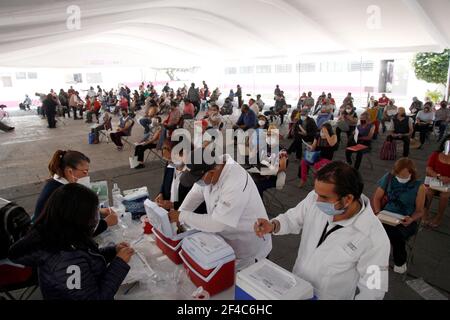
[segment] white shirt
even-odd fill
[[[280,231],[276,235],[281,235],[293,233],[298,234],[302,230],[301,240],[296,262],[292,272],[312,284],[316,295],[320,299],[334,299],[338,300],[351,299],[382,299],[388,288],[388,268],[390,248],[390,243],[384,228],[371,209],[369,199],[363,194],[361,198],[362,206],[361,210],[354,218],[336,223],[345,227],[330,234],[321,245],[317,247],[327,222],[330,224],[329,231],[334,225],[332,221],[333,217],[327,216],[315,205],[317,196],[313,190],[306,198],[295,207],[276,218],[280,223]],[[374,280],[372,266],[380,269],[379,288],[369,289]],[[356,288],[360,289],[358,294],[355,298]]]
[[[206,232],[214,232],[220,235],[235,251],[237,262],[237,269],[241,270],[254,263],[256,259],[265,258],[270,252],[272,248],[272,241],[271,236],[265,236],[264,239],[257,237],[254,231],[254,225],[258,218],[268,219],[265,208],[254,182],[248,173],[228,155],[224,155],[226,162],[217,184],[204,187],[195,184],[186,197],[179,209],[180,213],[179,221],[185,223],[198,230]],[[207,215],[200,215],[192,212],[205,200],[207,211]]]
[[[258,107],[257,103],[254,103],[251,107],[250,105],[250,109],[254,111],[255,115],[258,116],[260,112],[259,109],[259,105]]]
[[[170,202],[172,202],[173,203],[178,201],[179,199],[179,193],[180,177],[184,170],[182,170],[180,171],[175,168],[174,169],[174,173],[172,182],[171,187]]]

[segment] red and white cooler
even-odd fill
[[[225,240],[216,234],[199,232],[185,238],[182,243],[182,249],[179,253],[179,256],[182,260],[185,268],[192,282],[198,287],[202,286],[211,296],[221,292],[233,286],[235,282],[235,253],[231,246],[225,242]]]
[[[184,238],[198,231],[196,230],[191,230],[177,235],[172,237],[167,237],[159,230],[153,227],[153,233],[155,236],[156,244],[167,257],[173,262],[178,265],[183,262],[179,255],[181,248],[182,242]]]

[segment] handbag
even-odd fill
[[[305,150],[305,153],[304,158],[307,163],[311,165],[315,164],[319,159],[320,157],[321,152],[319,151],[315,151]]]
[[[391,173],[389,173],[387,177],[386,182],[384,188],[385,191],[383,196],[381,200],[380,201],[380,210],[383,210],[384,208],[387,204],[389,202],[388,191],[390,185],[393,177]],[[371,200],[371,205],[373,209],[374,207],[374,196]]]

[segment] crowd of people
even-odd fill
[[[144,152],[149,149],[167,150],[163,155],[167,163],[155,202],[168,211],[170,221],[189,225],[197,230],[219,234],[234,248],[238,271],[269,255],[272,248],[272,236],[303,233],[293,273],[313,284],[318,299],[382,299],[388,289],[389,256],[392,248],[395,272],[403,274],[407,271],[406,241],[416,233],[421,223],[435,229],[442,223],[450,192],[436,191],[418,177],[424,175],[439,180],[445,185],[450,185],[450,135],[446,134],[450,118],[447,101],[435,105],[429,101],[422,103],[415,97],[410,108],[411,115],[384,94],[378,100],[371,96],[359,116],[350,92],[339,107],[331,94],[323,92],[316,101],[310,92],[301,95],[295,108],[287,104],[283,92],[277,84],[274,94],[274,106],[266,112],[260,95],[245,104],[240,86],[226,98],[223,106],[218,105],[219,89],[210,92],[204,81],[202,89],[196,88],[194,83],[175,92],[167,83],[159,95],[153,86],[142,83],[134,93],[126,86],[119,90],[119,100],[114,92],[90,89],[86,99],[90,104],[88,123],[94,114],[100,126],[110,122],[111,114],[120,113],[119,129],[110,135],[118,150],[123,150],[122,137],[131,135],[136,113],[142,108],[143,118],[138,122],[144,129],[144,137],[135,145],[136,169],[144,168]],[[119,221],[116,213],[109,209],[98,209],[97,195],[84,186],[89,175],[89,158],[80,152],[58,150],[49,163],[50,178],[44,187],[37,202],[31,231],[10,249],[10,259],[14,262],[37,268],[42,292],[46,299],[112,299],[129,270],[128,262],[135,251],[126,242],[100,250],[95,244],[94,237]],[[253,134],[244,142],[247,147],[264,145],[264,153],[248,154],[246,160],[256,157],[256,163],[237,163],[232,155],[214,156],[214,162],[194,161],[195,152],[213,144],[213,139],[200,146],[193,146],[190,154],[168,152],[178,144],[170,136],[188,120],[201,120],[203,133],[209,128],[220,132],[224,127],[224,119],[237,109],[240,114],[231,129]],[[287,167],[297,162],[301,189],[306,187],[310,168],[314,182],[312,191],[297,206],[270,220],[263,202],[264,191],[284,187]],[[403,155],[378,182],[374,194],[368,195],[359,170],[363,156],[370,156],[373,141],[382,138],[390,143],[396,140],[403,142]],[[428,158],[426,172],[420,172],[409,156],[411,139],[419,132],[420,148],[430,140],[429,133],[436,128],[440,148]],[[43,101],[43,111],[48,119],[50,128],[54,127],[54,108],[61,105],[70,115],[69,106],[75,115],[79,108],[78,95],[73,89],[65,101],[51,92]],[[63,273],[74,260],[83,263],[83,289],[73,292],[63,285],[68,277]],[[396,226],[382,224],[376,216],[384,210],[403,216]],[[375,289],[368,286],[369,266],[377,266],[380,271],[381,286]],[[285,147],[278,130],[289,121],[290,147]],[[346,143],[344,150],[346,162],[336,161],[335,156],[343,143],[342,132]],[[434,195],[439,197],[438,213],[432,218],[430,208]],[[297,161],[288,160],[293,152]],[[105,112],[109,118],[100,120]]]

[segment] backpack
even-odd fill
[[[0,208],[0,259],[4,259],[7,258],[9,249],[12,245],[20,239],[27,233],[31,226],[31,219],[27,212],[23,208],[12,202],[0,199],[0,207],[3,203],[5,205]]]
[[[388,136],[382,147],[380,151],[380,159],[383,160],[395,160],[396,158],[396,144],[392,137],[393,136]]]

